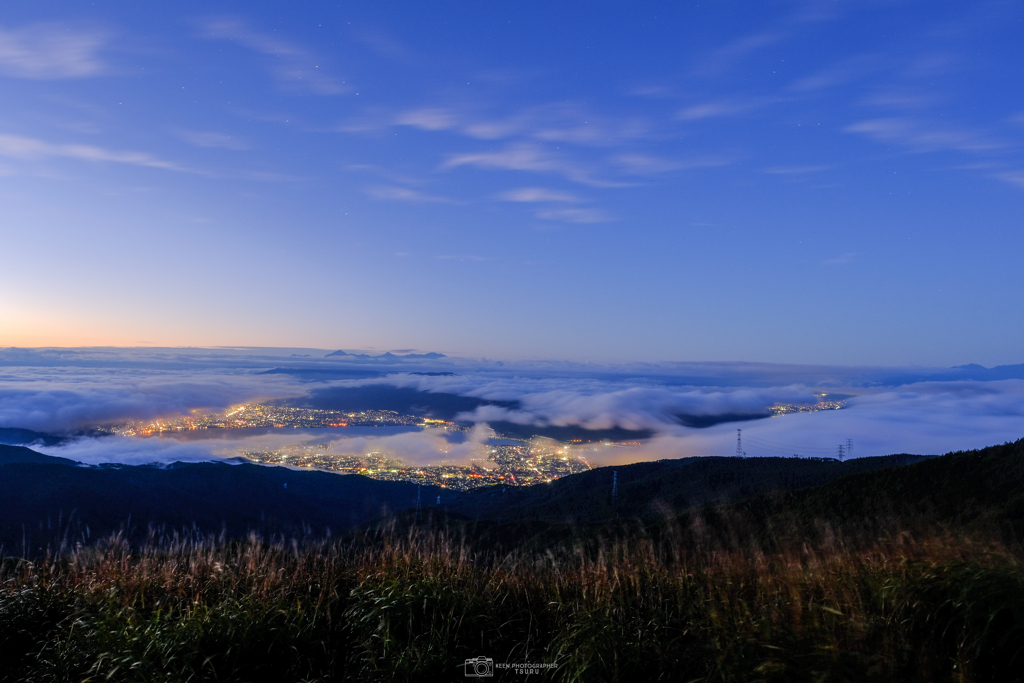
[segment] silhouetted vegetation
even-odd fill
[[[145,539],[151,526],[194,530],[211,536],[224,532],[228,538],[244,538],[249,533],[324,536],[345,531],[392,511],[401,511],[415,504],[418,487],[412,483],[379,481],[365,477],[248,464],[198,463],[149,466],[112,465],[80,468],[70,460],[43,455],[26,448],[0,445],[0,552],[34,558],[73,538],[88,543],[123,529],[127,539],[137,542]],[[443,489],[425,485],[420,493],[428,499],[448,492]]]
[[[859,472],[821,486],[759,494],[747,499],[713,499],[684,510],[644,508],[639,515],[561,525],[523,511],[516,520],[470,519],[434,510],[382,520],[344,537],[294,539],[154,532],[140,544],[118,534],[82,547],[71,540],[35,563],[9,556],[0,563],[0,675],[10,681],[137,680],[255,681],[260,680],[463,680],[463,661],[483,654],[498,663],[535,662],[558,664],[538,677],[567,681],[662,680],[731,681],[1018,681],[1024,670],[1024,558],[1019,542],[1024,441],[870,471],[870,461]],[[497,669],[495,678],[515,676]]]

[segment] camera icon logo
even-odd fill
[[[494,664],[492,658],[481,656],[465,660],[464,669],[465,677],[493,677]]]

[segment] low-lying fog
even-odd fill
[[[527,427],[648,430],[639,445],[594,447],[586,451],[592,464],[736,453],[737,429],[742,429],[742,448],[747,456],[836,456],[839,446],[852,442],[854,457],[904,452],[932,454],[987,446],[1024,437],[1024,379],[915,381],[942,375],[939,371],[891,368],[836,368],[745,364],[667,364],[663,366],[580,366],[569,364],[508,364],[460,359],[379,363],[359,367],[363,379],[334,379],[355,374],[352,361],[306,360],[301,368],[293,358],[264,351],[261,355],[133,350],[0,351],[0,426],[63,434],[126,421],[176,417],[194,409],[218,411],[240,403],[303,399],[328,389],[375,386],[375,396],[386,395],[387,388],[431,394],[474,399],[454,417],[479,428],[455,436],[440,429],[351,427],[322,429],[218,429],[177,433],[170,437],[77,437],[56,446],[35,446],[42,452],[91,463],[108,462],[139,463],[205,460],[237,456],[243,451],[329,443],[331,453],[357,455],[377,450],[416,465],[479,459],[493,434],[485,425],[503,422]],[[822,393],[845,395],[845,408],[715,424],[706,428],[686,427],[678,416],[749,416],[764,413],[773,403],[810,404]],[[427,400],[418,412],[430,413]]]

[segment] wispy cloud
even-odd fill
[[[1011,171],[995,174],[994,177],[1017,187],[1024,189],[1024,171]]]
[[[572,194],[536,187],[529,187],[510,190],[500,194],[499,198],[505,201],[520,202],[579,202],[578,198]]]
[[[847,126],[844,131],[862,134],[880,141],[889,142],[910,148],[918,152],[927,152],[947,150],[976,153],[993,151],[1005,148],[1004,144],[987,138],[975,132],[948,128],[941,128],[907,118],[877,118],[863,121]]]
[[[428,107],[406,111],[394,118],[395,125],[408,126],[431,132],[444,131],[453,131],[468,137],[487,140],[507,138],[521,132],[524,127],[524,120],[497,120],[469,117],[450,108],[436,107]]]
[[[404,173],[396,172],[386,167],[372,164],[349,164],[344,167],[346,171],[373,176],[380,179],[388,185],[407,186],[422,186],[428,184],[429,181],[421,177]]]
[[[830,169],[832,166],[824,165],[810,165],[806,166],[777,166],[764,169],[763,173],[774,175],[804,175],[815,174]]]
[[[686,121],[693,121],[714,118],[730,117],[739,115],[780,102],[781,98],[769,97],[749,97],[747,98],[734,98],[710,101],[692,105],[685,108],[678,112],[677,118]]]
[[[15,30],[0,29],[0,73],[10,76],[32,79],[49,79],[78,78],[94,76],[104,71],[104,65],[97,54],[109,38],[105,32],[76,30],[54,24],[39,24]]]
[[[485,152],[469,153],[451,156],[442,166],[442,168],[454,168],[466,165],[492,169],[562,173],[566,173],[566,164],[561,160],[534,145],[519,144],[496,152]]]
[[[914,78],[931,78],[946,75],[951,71],[958,68],[958,64],[961,60],[959,56],[946,52],[924,52],[909,60],[903,69],[904,75]]]
[[[459,125],[459,118],[451,110],[439,108],[424,108],[404,112],[396,117],[394,124],[414,127],[430,131],[435,131],[451,129]]]
[[[560,221],[574,223],[586,224],[608,222],[613,220],[609,215],[602,211],[596,209],[582,208],[554,208],[537,212],[537,217],[546,220]]]
[[[822,90],[842,85],[861,78],[886,67],[892,68],[892,64],[887,64],[883,58],[877,55],[859,55],[842,60],[837,63],[798,79],[789,85],[788,90],[805,93]]]
[[[707,102],[701,104],[689,106],[680,111],[676,117],[682,120],[695,120],[735,115],[744,109],[732,103],[724,102]]]
[[[641,119],[611,119],[588,114],[582,106],[560,103],[534,106],[506,116],[488,117],[449,107],[428,107],[409,110],[401,113],[394,118],[394,125],[408,126],[431,132],[450,131],[475,139],[494,140],[516,137],[545,142],[555,142],[586,146],[613,146],[627,140],[642,138],[649,133],[649,125]]]
[[[487,140],[496,140],[511,137],[518,133],[522,130],[522,122],[514,120],[481,120],[467,123],[462,131],[468,136],[476,139]]]
[[[529,187],[508,191],[499,195],[500,200],[525,203],[544,203],[549,204],[549,208],[545,208],[535,213],[536,217],[543,220],[582,224],[607,222],[613,220],[611,216],[603,211],[597,209],[584,207],[565,207],[564,204],[573,204],[582,201],[572,194],[535,187]]]
[[[37,159],[53,157],[78,159],[86,161],[118,163],[183,172],[191,170],[174,163],[160,159],[146,153],[130,151],[117,151],[89,145],[71,144],[54,144],[32,138],[10,135],[0,135],[0,155],[18,159]]]
[[[694,71],[695,75],[704,76],[710,76],[717,75],[732,68],[749,55],[768,46],[781,42],[787,36],[779,32],[760,32],[736,39],[713,51],[703,58],[700,63]]]
[[[934,104],[938,98],[933,94],[924,94],[890,89],[886,89],[872,94],[864,98],[861,103],[866,105],[903,110],[909,110],[924,109]]]
[[[572,122],[567,124],[541,127],[532,132],[532,137],[538,140],[592,146],[614,146],[630,140],[642,138],[649,134],[650,126],[641,119],[620,121],[593,121]]]
[[[365,193],[371,198],[379,200],[411,202],[430,203],[453,203],[452,199],[441,196],[433,195],[398,186],[373,186],[365,189]]]
[[[175,135],[187,143],[198,147],[211,148],[219,148],[237,151],[241,151],[249,149],[248,145],[238,137],[217,132],[207,131],[197,131],[180,129],[175,131]]]
[[[685,170],[697,168],[711,168],[717,166],[726,166],[730,163],[727,159],[716,157],[710,157],[703,159],[677,160],[671,159],[660,159],[643,155],[632,154],[614,157],[611,161],[625,173],[636,175],[648,175],[656,173],[667,173],[671,171]]]
[[[558,155],[553,154],[536,145],[524,143],[509,146],[502,150],[494,152],[481,152],[461,154],[452,156],[441,165],[442,170],[466,166],[496,170],[527,171],[544,173],[559,174],[577,183],[603,187],[616,187],[624,184],[600,179],[594,177],[592,172]]]
[[[231,18],[210,19],[202,24],[202,35],[206,38],[228,40],[254,51],[276,58],[270,72],[283,87],[305,90],[322,95],[333,95],[349,92],[351,88],[328,74],[319,59],[303,48],[270,35],[252,29],[243,20]]]
[[[268,171],[245,170],[239,173],[239,177],[259,182],[282,183],[287,183],[306,182],[310,179],[307,177]]]
[[[487,257],[471,254],[447,254],[436,256],[436,259],[440,260],[453,261],[457,260],[460,261],[464,261],[481,262],[491,260]]]

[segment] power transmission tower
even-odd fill
[[[846,441],[846,457],[851,459],[852,455],[852,439],[848,438]]]
[[[842,461],[844,460],[844,447],[841,443],[838,447],[838,458],[841,462]]]
[[[741,458],[744,454],[742,449],[741,438],[741,434],[742,430],[737,428],[737,434],[736,457]]]

